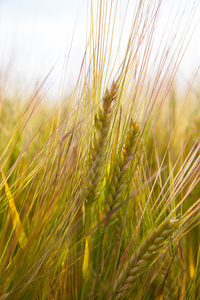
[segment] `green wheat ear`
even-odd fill
[[[101,193],[103,180],[106,168],[105,163],[106,159],[105,158],[107,154],[108,134],[109,133],[112,116],[112,104],[115,99],[117,95],[118,86],[116,82],[113,82],[110,91],[107,89],[104,96],[102,100],[102,107],[99,107],[97,113],[95,117],[95,127],[90,154],[89,169],[89,178],[87,184],[88,194],[86,198],[85,204],[83,205],[84,211],[84,219],[88,221],[89,220],[88,227],[85,231],[86,235],[88,229],[92,224],[95,218],[95,214],[93,212],[94,203],[98,204],[97,200],[99,199]],[[93,242],[93,238],[89,237],[86,237],[85,247],[82,270],[84,278],[88,277],[89,279],[91,268],[92,262],[92,258],[91,251]]]
[[[94,136],[92,142],[91,150],[90,155],[90,170],[88,184],[88,189],[90,189],[89,195],[87,199],[90,204],[96,201],[99,197],[101,192],[102,186],[102,180],[104,176],[105,172],[105,157],[107,153],[108,135],[110,127],[112,116],[112,104],[115,99],[117,95],[118,86],[116,82],[113,82],[110,91],[107,89],[103,98],[102,103],[102,107],[99,107],[97,113],[95,117],[95,127]]]
[[[127,134],[119,160],[109,189],[108,194],[105,200],[104,208],[106,217],[110,212],[114,211],[123,200],[124,191],[128,185],[129,179],[129,175],[131,160],[133,159],[135,144],[138,133],[139,128],[137,122],[131,122],[129,130]],[[114,224],[115,230],[115,235],[117,232],[117,240],[120,233],[120,229],[122,218],[120,210],[117,210],[107,221],[105,225],[106,228]]]
[[[128,291],[138,278],[142,274],[144,266],[149,262],[153,261],[158,252],[160,252],[162,249],[166,240],[180,224],[180,220],[174,219],[170,219],[168,216],[159,227],[150,233],[137,250],[132,256],[123,269],[120,274],[117,278],[114,283],[113,292],[116,300],[123,299]]]

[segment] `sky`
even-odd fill
[[[72,59],[77,62],[77,67],[80,65],[81,57],[80,53],[84,53],[84,38],[81,33],[81,29],[86,21],[84,19],[86,15],[83,11],[87,8],[83,5],[85,1],[79,1],[75,0],[71,1],[57,0],[59,1],[45,0],[40,1],[38,0],[8,0],[4,1],[0,0],[0,67],[5,68],[9,63],[17,76],[16,77],[29,82],[37,80],[42,80],[54,65],[58,65],[58,73],[63,63],[65,55],[69,52],[73,34],[74,27],[76,26],[73,43],[73,55]],[[79,18],[79,22],[75,21]],[[80,56],[80,60],[76,58]]]
[[[88,0],[0,0],[0,70],[4,70],[10,64],[13,76],[24,83],[28,83],[42,80],[54,65],[58,76],[61,72],[64,60],[68,54],[72,44],[72,50],[70,54],[70,61],[67,72],[67,82],[72,86],[75,84],[84,53],[86,40],[87,8]],[[200,16],[200,2],[195,13],[191,27],[191,32],[196,27],[181,66],[180,71],[183,80],[191,80],[200,65],[200,26],[199,22]],[[167,31],[169,18],[177,11],[179,6],[183,7],[188,5],[189,0],[166,0],[165,5],[162,10],[162,15],[160,25],[160,39],[162,36],[162,32]],[[131,24],[133,14],[133,10],[136,0],[130,0],[130,8],[127,17],[127,24]],[[119,7],[122,15],[125,10],[124,0],[120,0]],[[180,32],[178,21],[174,30]],[[185,26],[183,21],[181,26]],[[190,11],[188,8],[188,15]]]

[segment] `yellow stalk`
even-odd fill
[[[4,183],[6,195],[7,195],[8,202],[10,209],[10,216],[12,220],[13,225],[13,229],[15,232],[21,248],[24,249],[28,241],[19,216],[17,209],[15,205],[14,198],[4,175],[3,170],[1,170],[2,175]]]
[[[89,263],[90,259],[89,245],[89,241],[87,237],[86,239],[85,249],[84,256],[83,266],[82,268],[83,276],[86,280],[87,277],[89,277],[89,271],[90,261]]]
[[[189,245],[189,263],[190,277],[193,279],[195,275],[195,265],[193,253],[192,247],[193,246]]]

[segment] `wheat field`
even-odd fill
[[[158,46],[157,55],[153,58],[154,37],[163,1],[149,1],[139,0],[136,6],[123,57],[121,57],[115,43],[116,12],[119,8],[118,1],[100,1],[95,10],[92,0],[90,6],[88,38],[79,77],[73,92],[50,105],[45,101],[47,76],[31,98],[23,102],[17,93],[9,98],[2,84],[0,90],[0,124],[1,128],[0,155],[0,300],[34,299],[74,299],[78,300],[91,299],[200,299],[200,268],[199,264],[200,248],[200,135],[199,94],[194,92],[191,84],[186,95],[181,100],[175,82],[176,75],[187,46],[183,43],[187,38],[188,23],[178,40],[169,36],[165,47]]]

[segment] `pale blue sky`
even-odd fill
[[[54,63],[58,61],[57,65],[61,68],[65,54],[69,51],[71,41],[74,27],[75,27],[75,33],[73,41],[73,50],[71,56],[71,63],[68,68],[68,78],[72,85],[75,83],[78,71],[84,54],[87,12],[87,0],[0,0],[0,67],[6,66],[11,58],[14,71],[18,78],[30,80],[41,80],[51,68]],[[193,75],[200,64],[200,26],[199,24],[189,46],[181,68],[182,75],[189,79],[189,74]],[[167,29],[168,16],[177,10],[177,7],[181,4],[183,8],[188,2],[188,0],[176,0],[176,4],[174,8],[172,7],[174,0],[166,0],[165,8],[161,20],[161,31]],[[192,27],[197,23],[198,18],[200,18],[200,10],[199,6]],[[123,4],[127,1],[119,1],[120,8],[123,12]],[[128,16],[131,24],[132,9],[130,9]],[[136,0],[130,0],[130,3],[135,4]],[[175,31],[181,31],[181,28],[175,28]],[[58,68],[58,74],[60,69]]]
[[[76,27],[76,34],[74,35],[73,50],[74,55],[71,59],[76,58],[77,65],[80,63],[82,54],[84,53],[84,35],[80,33],[85,22],[86,14],[87,1],[67,0],[60,0],[56,1],[48,0],[6,0],[0,2],[0,66],[6,66],[12,59],[12,66],[16,73],[18,78],[32,80],[43,79],[54,63],[59,60],[61,66],[65,55],[69,49],[72,37],[74,27]],[[76,19],[80,20],[76,23]],[[80,55],[80,61],[78,58]]]

